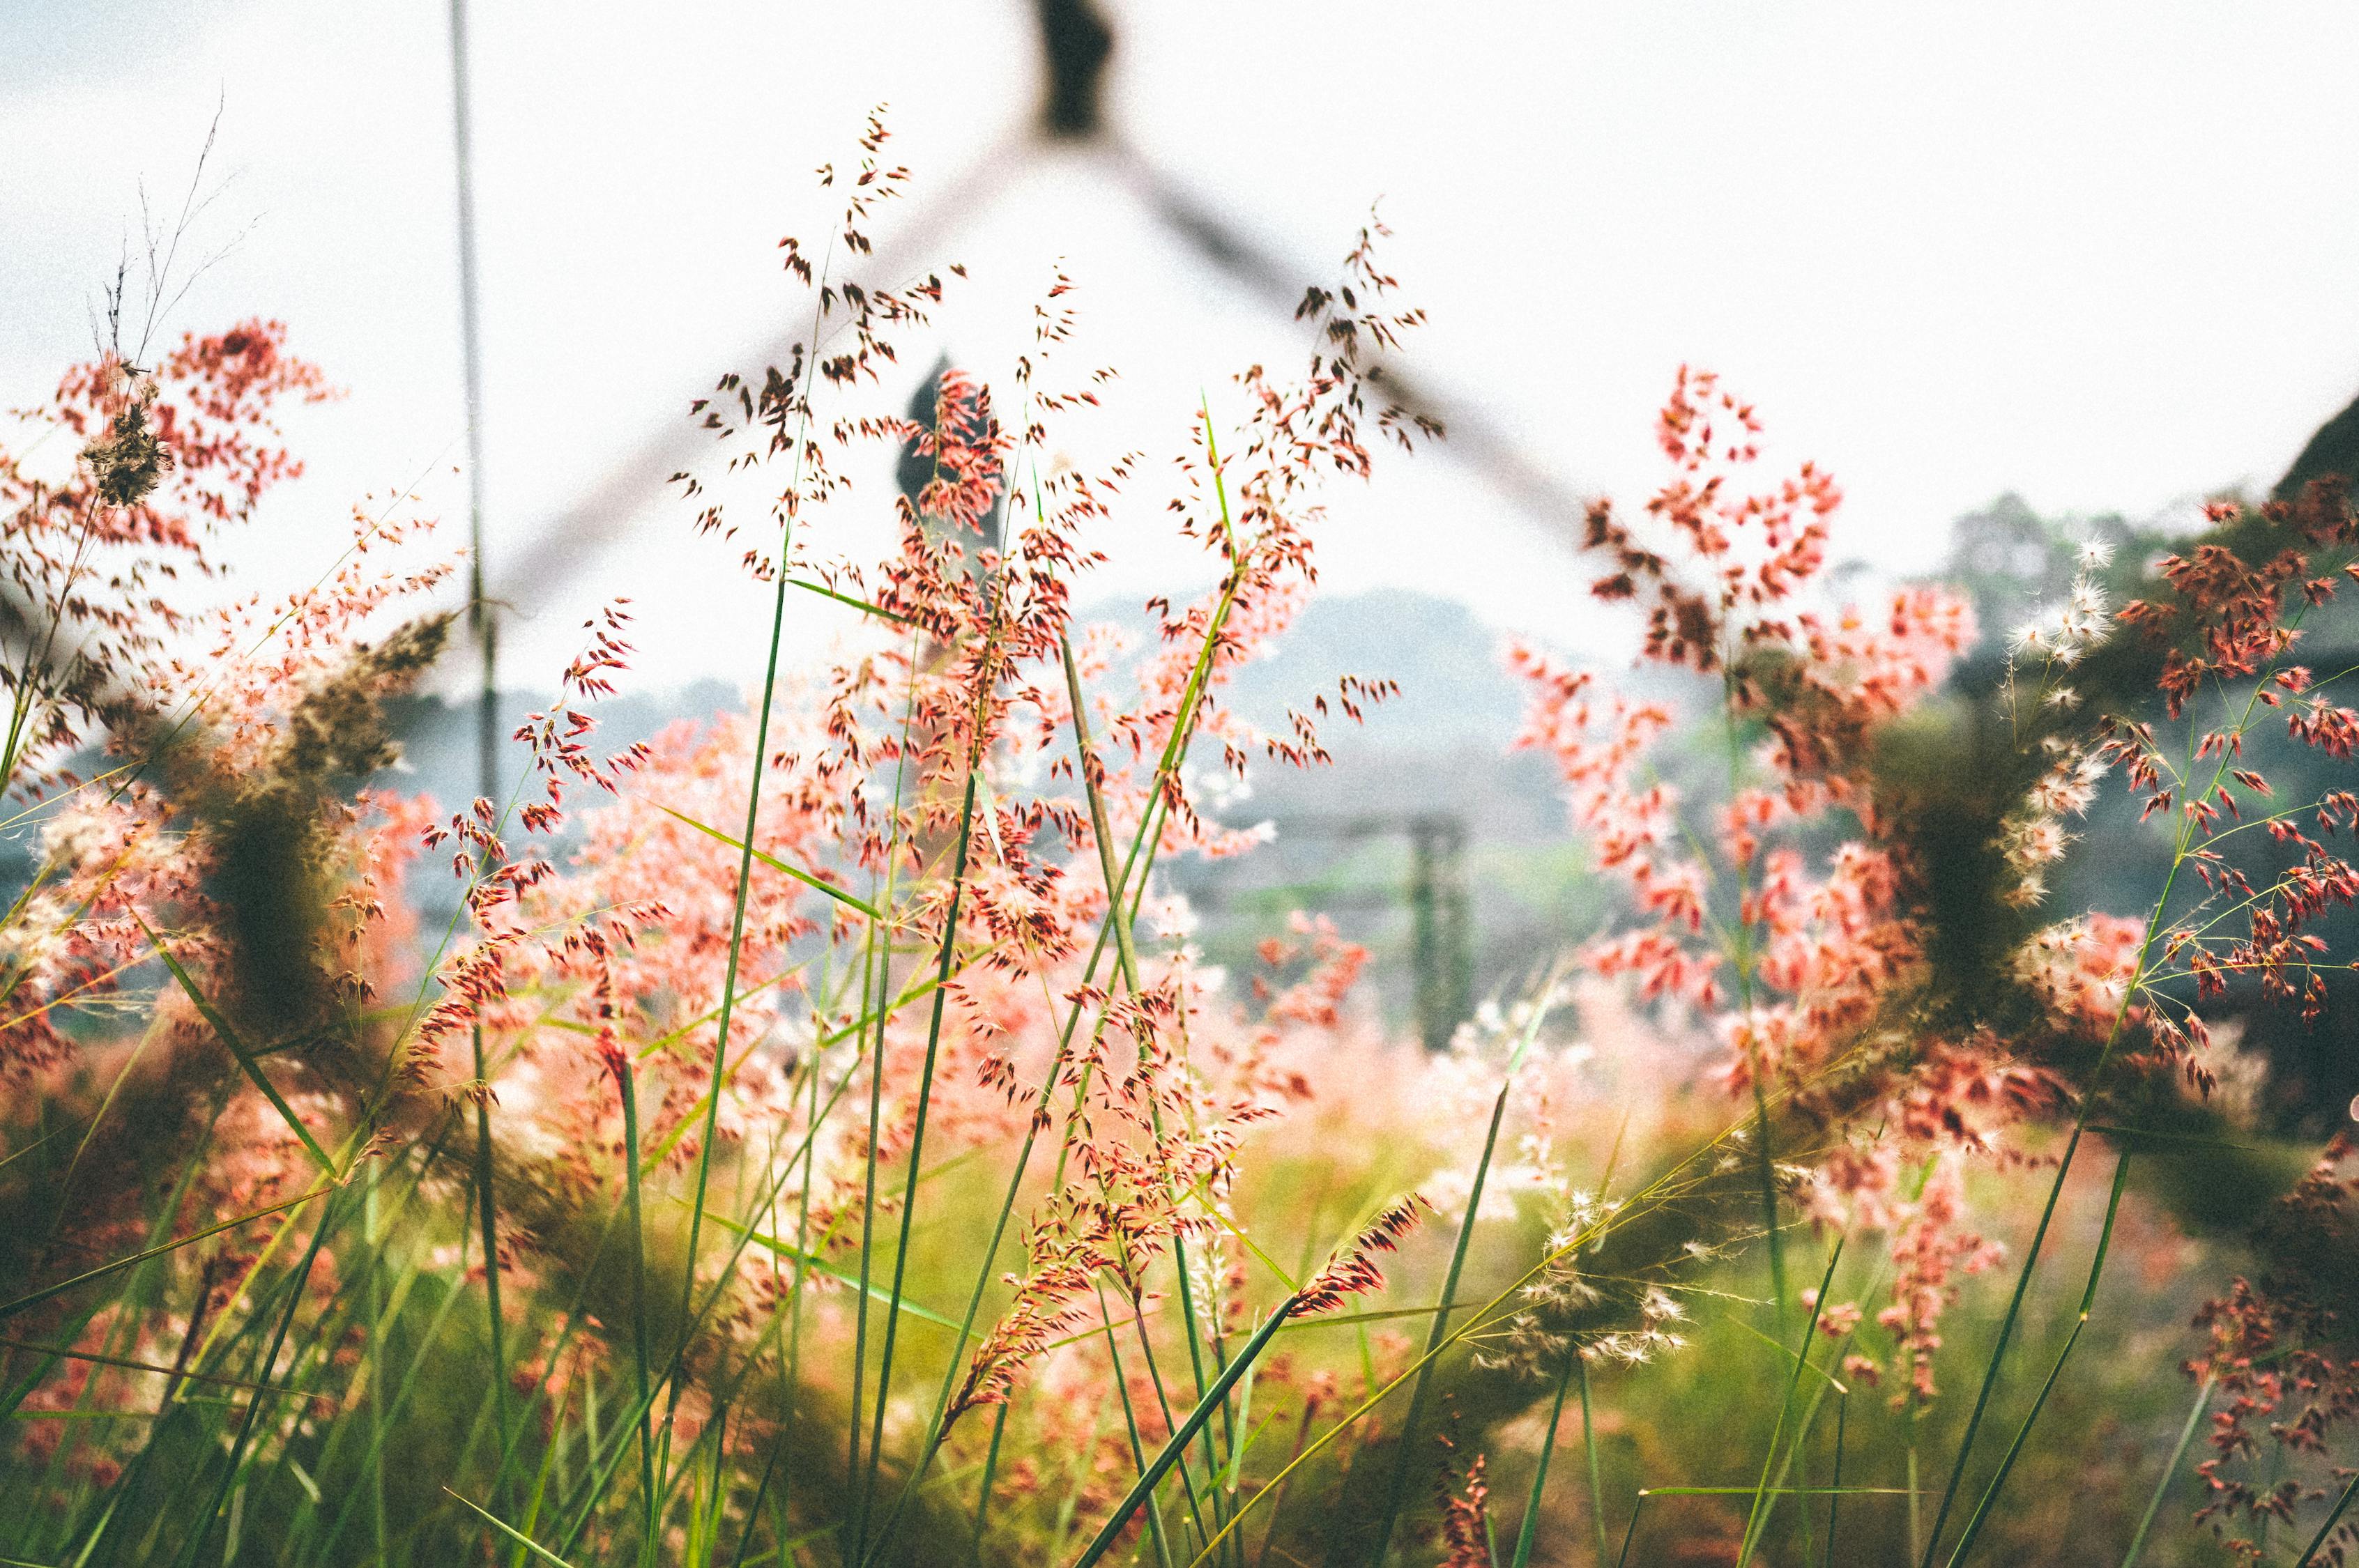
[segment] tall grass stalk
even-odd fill
[[[1836,1434],[1833,1454],[1822,1568],[1832,1568],[1834,1563],[1840,1506],[1843,1490],[1843,1470],[1846,1449],[1848,1405],[1849,1393],[1847,1390],[1838,1397]]]
[[[879,1534],[875,1552],[881,1552],[889,1542],[911,1488],[920,1484],[947,1433],[948,1414],[965,1353],[1038,1141],[1040,1125],[1037,1118],[1028,1121],[986,1243],[915,1465]],[[1116,871],[1112,855],[1112,838],[1097,778],[1097,760],[1091,741],[1078,666],[1068,641],[1060,649],[1071,703],[1076,750],[1106,887],[1108,908],[1081,976],[1083,989],[1093,981],[1110,938],[1127,946],[1125,872]],[[1064,1022],[1037,1094],[1045,1108],[1069,1059],[1072,1038],[1084,1009],[1078,997],[1066,1008]],[[995,1418],[991,1458],[985,1462],[978,1498],[975,1536],[979,1552],[999,1441],[1004,1433],[1006,1407],[1002,1402]],[[1062,1184],[1062,1143],[1055,1184]]]
[[[500,1449],[505,1458],[510,1433],[505,1322],[501,1300],[501,1265],[497,1236],[493,1145],[489,1114],[491,1093],[485,1065],[482,1027],[479,1022],[471,1030],[476,1142],[475,1182],[484,1258],[488,1343],[491,1359],[492,1390]],[[496,1483],[490,1497],[493,1509],[499,1509],[501,1494]]]
[[[1582,1406],[1582,1433],[1590,1494],[1590,1511],[1596,1541],[1597,1561],[1602,1567],[1607,1549],[1607,1534],[1603,1489],[1593,1423],[1593,1400],[1591,1374],[1584,1358],[1577,1368]]]
[[[1843,1250],[1845,1237],[1837,1235],[1799,1343],[1790,1352],[1793,1364],[1788,1376],[1760,1476],[1755,1487],[1736,1567],[1745,1568],[1767,1527],[1777,1493],[1772,1487],[1772,1470],[1782,1454],[1789,1465],[1809,1429],[1807,1420],[1798,1425],[1793,1443],[1781,1450],[1780,1444],[1788,1424],[1793,1422],[1793,1404],[1804,1370],[1810,1368],[1810,1356],[1822,1310]],[[1783,1467],[1778,1468],[1778,1486],[1782,1486]]]
[[[1073,1564],[1073,1568],[1091,1568],[1110,1550],[1133,1514],[1150,1498],[1162,1477],[1181,1460],[1188,1444],[1209,1422],[1231,1390],[1299,1304],[1299,1298],[1290,1296],[1277,1304],[1202,1397],[1184,1422],[1172,1433],[1153,1461],[1143,1465],[1139,1476]],[[1217,1538],[1205,1541],[1195,1562],[1207,1560],[1220,1541]],[[1221,1532],[1224,1536],[1234,1522]]]
[[[2129,1169],[2129,1155],[2118,1156],[2102,1232],[2092,1262],[2090,1275],[2071,1328],[2033,1403],[1964,1529],[1949,1562],[1952,1568],[1963,1563],[1983,1527],[2048,1400],[2089,1322],[2104,1265],[2113,1235]]]
[[[2159,892],[2147,917],[2121,1000],[2080,1098],[2080,1104],[1992,1347],[1930,1528],[1920,1544],[1919,1568],[1930,1568],[1972,1454],[1974,1441],[2003,1368],[2003,1363],[2075,1157],[2098,1106],[2108,1071],[2161,935],[2176,881],[2195,846],[2196,828],[2193,819],[2183,816],[2176,828],[2172,857]],[[2230,767],[2230,751],[2224,747],[2204,793],[2216,791]],[[2234,730],[2240,735],[2249,724],[2263,683],[2256,683]]]
[[[2197,1432],[2212,1390],[2216,1374],[2208,1368],[2198,1387],[2189,1412],[2124,1556],[2120,1568],[2135,1568],[2143,1553],[2149,1532]]]
[[[1466,1207],[1461,1219],[1411,1391],[1408,1411],[1396,1445],[1369,1563],[1380,1568],[1386,1557],[1404,1496],[1436,1358],[1449,1338],[1449,1325],[1486,1183],[1515,1080],[1553,1004],[1562,968],[1552,968],[1530,1004],[1526,1023],[1508,1056],[1489,1119],[1482,1152],[1474,1166]]]
[[[635,1076],[627,1053],[616,1064],[617,1091],[621,1098],[625,1120],[625,1195],[630,1233],[632,1350],[638,1409],[635,1419],[640,1464],[643,1539],[652,1540],[658,1532],[656,1476],[658,1460],[649,1420],[653,1406],[652,1355],[647,1298],[646,1233],[639,1157],[640,1140]]]
[[[1565,1368],[1560,1374],[1545,1427],[1532,1480],[1513,1550],[1511,1568],[1527,1568],[1538,1530],[1540,1507],[1564,1405],[1577,1370],[1586,1370],[1579,1346],[1570,1349]],[[1603,1563],[1603,1519],[1596,1520],[1600,1533],[1600,1567]],[[1584,1408],[1584,1435],[1587,1424]]]
[[[876,1401],[866,1476],[862,1484],[854,1538],[854,1561],[864,1559],[867,1516],[873,1506],[881,1457],[883,1431],[915,1217],[917,1192],[950,979],[956,954],[959,907],[964,890],[980,758],[970,754],[961,809],[949,899],[944,921],[924,1058],[918,1085],[916,1118],[909,1153],[877,1379]]]
[[[752,752],[742,845],[737,867],[712,1063],[695,1176],[681,1291],[682,1341],[675,1352],[675,1359],[687,1350],[712,1161],[717,1142],[720,1099],[736,998],[755,855],[759,838],[763,783],[778,681],[794,540],[794,517],[802,499],[804,454],[809,432],[809,400],[818,374],[819,355],[812,352],[804,377],[799,402],[803,410],[792,436],[793,464],[787,493],[781,505],[775,585]],[[813,309],[809,331],[813,347],[819,342],[835,243],[832,236],[821,267],[821,297]],[[677,1385],[664,1419],[664,1441],[667,1450],[678,1401]],[[648,1549],[653,1549],[654,1519],[650,1517]]]
[[[855,1490],[854,1505],[844,1519],[847,1558],[857,1563],[864,1544],[868,1491],[863,1481],[863,1422],[875,1252],[874,1245],[887,1028],[892,1017],[884,1001],[890,993],[895,925],[889,914],[884,919],[872,919],[865,925],[861,971],[861,1038],[870,1040],[868,1118],[861,1198],[859,1293],[856,1303],[854,1346],[851,1363],[851,1409],[847,1430],[847,1478]],[[886,860],[875,902],[880,910],[895,910],[903,812],[908,779],[907,739],[914,729],[919,642],[914,632],[909,647],[909,678],[899,730],[905,740],[896,762]],[[884,1394],[880,1387],[877,1397],[881,1417]]]
[[[2344,1514],[2359,1496],[2359,1473],[2354,1473],[2343,1489],[2334,1505],[2295,1563],[2293,1568],[2307,1568],[2326,1546]]]

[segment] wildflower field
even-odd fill
[[[136,290],[0,460],[10,880],[0,957],[0,1562],[21,1564],[1294,1565],[2343,1563],[2359,1544],[2359,1152],[2352,1128],[2357,712],[2339,703],[2359,517],[2332,474],[2271,501],[2218,500],[2194,535],[2057,537],[2058,591],[2018,629],[1981,626],[1963,589],[1931,581],[1846,594],[1837,478],[1763,457],[1763,416],[1709,372],[1665,365],[1658,490],[1593,503],[1577,540],[1595,585],[1565,622],[1626,628],[1622,657],[1585,665],[1539,643],[1502,649],[1528,711],[1496,744],[1544,759],[1596,890],[1579,942],[1531,954],[1437,1052],[1365,1000],[1371,956],[1314,906],[1269,923],[1246,966],[1208,960],[1173,869],[1260,847],[1223,778],[1336,766],[1326,743],[1419,676],[1380,668],[1298,696],[1289,724],[1256,727],[1225,700],[1236,671],[1283,642],[1363,479],[1448,435],[1396,406],[1386,371],[1420,319],[1370,228],[1298,310],[1299,362],[1199,369],[1209,393],[1166,448],[1086,470],[1059,455],[1123,383],[1072,351],[1074,293],[1056,280],[1012,371],[943,370],[927,418],[897,413],[882,378],[935,353],[927,317],[964,276],[871,276],[871,219],[908,179],[875,122],[826,183],[841,222],[780,254],[792,353],[723,375],[692,411],[710,455],[676,482],[678,545],[761,585],[777,627],[825,617],[836,652],[810,665],[747,649],[748,700],[627,744],[601,736],[601,704],[631,683],[630,607],[603,611],[482,799],[419,798],[397,766],[405,701],[472,630],[467,560],[398,503],[357,511],[332,571],[280,600],[246,594],[209,553],[298,462],[278,421],[334,392],[277,321],[142,342]],[[1202,576],[1110,622],[1077,611],[1114,539],[1153,528],[1201,552]],[[899,497],[861,480],[878,451],[922,475]],[[890,521],[875,559],[844,545],[846,516]]]

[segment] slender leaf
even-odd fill
[[[319,1168],[333,1177],[338,1168],[277,1089],[272,1085],[225,1016],[206,998],[177,957],[135,909],[130,913],[170,973],[248,1076],[296,1135]]]
[[[812,1252],[755,1229],[709,1208],[705,1217],[718,1226],[740,1235],[777,1255],[798,1260],[812,1271],[846,1285],[859,1288],[857,1276],[825,1263]],[[955,1330],[962,1327],[958,1321],[904,1298],[899,1304],[901,1312],[936,1325]],[[890,1302],[892,1293],[879,1286],[871,1285],[866,1293],[878,1302]]]
[[[728,834],[660,803],[654,803],[658,809],[693,829],[706,835],[775,871],[798,881],[881,924],[890,924],[877,908],[848,891],[756,849],[753,849]],[[736,995],[733,980],[729,993],[733,999]]]
[[[2133,1568],[2142,1554],[2147,1535],[2196,1433],[2212,1390],[2215,1375],[2208,1371],[2199,1386],[2188,1415],[2171,1454],[2157,1481],[2156,1487],[2123,1559],[2122,1568]]]
[[[2293,1568],[2307,1568],[2325,1545],[2343,1516],[2359,1494],[2359,1472],[2355,1472],[2333,1507]]]
[[[2089,1321],[2125,1185],[2131,1157],[2125,1152],[2118,1157],[2104,1225],[2073,1327],[1995,1473],[1963,1530],[1949,1561],[1951,1568],[1962,1563],[1991,1510],[2064,1368]]]
[[[1202,1428],[1232,1388],[1266,1346],[1281,1323],[1296,1309],[1299,1298],[1290,1297],[1281,1303],[1240,1350],[1237,1357],[1219,1375],[1182,1424],[1169,1437],[1073,1564],[1073,1568],[1092,1568],[1113,1545],[1128,1520],[1184,1452],[1185,1447]]]
[[[470,1499],[445,1487],[445,1492],[518,1545],[556,1568],[573,1568],[567,1561],[522,1532],[517,1530]]]

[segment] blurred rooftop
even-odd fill
[[[585,610],[617,590],[640,601],[645,679],[745,678],[760,607],[722,548],[686,546],[682,508],[616,477],[722,369],[746,367],[789,328],[775,241],[823,223],[810,169],[845,153],[869,105],[884,101],[918,191],[900,217],[913,266],[966,261],[975,286],[939,319],[943,344],[986,373],[1008,358],[1058,258],[1079,281],[1086,331],[1075,360],[1125,372],[1115,406],[1078,440],[1170,450],[1201,388],[1296,341],[1262,291],[1173,230],[1171,199],[1214,218],[1298,283],[1323,276],[1381,195],[1397,272],[1432,316],[1412,369],[1547,486],[1636,490],[1655,473],[1648,416],[1681,360],[1713,364],[1766,411],[1777,456],[1818,458],[1850,492],[1845,550],[1897,571],[1936,559],[1951,517],[2012,488],[2043,510],[2152,510],[2223,484],[2265,485],[2359,382],[2359,293],[2348,282],[2359,212],[2337,198],[2359,144],[2342,101],[2359,13],[2326,4],[2252,15],[2230,5],[1983,6],[1902,15],[1874,5],[1486,6],[1448,21],[1410,5],[1103,5],[1112,34],[1102,138],[1044,145],[1036,7],[1006,3],[852,7],[477,5],[472,22],[484,334],[487,516],[495,587],[516,606],[503,660],[512,681],[562,664]],[[192,241],[227,253],[179,307],[174,328],[274,314],[353,396],[293,430],[312,467],[232,553],[255,589],[309,579],[339,549],[349,502],[419,482],[424,511],[463,520],[447,7],[318,10],[277,0],[220,0],[167,8],[16,5],[0,74],[0,402],[27,402],[88,346],[87,306],[149,195],[178,192],[218,104],[225,105],[215,167],[232,175]],[[1462,450],[1394,465],[1367,493],[1338,496],[1323,575],[1339,590],[1411,586],[1467,601],[1489,622],[1577,641],[1576,573],[1496,468]],[[502,565],[562,559],[595,501],[618,540],[565,578],[502,579]],[[1139,538],[1100,590],[1143,596],[1190,563]]]

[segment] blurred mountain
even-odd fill
[[[429,795],[444,813],[462,808],[481,793],[476,746],[478,701],[471,699],[450,701],[436,696],[411,696],[388,703],[388,717],[403,752],[393,773],[376,781],[380,787]],[[602,756],[647,740],[677,719],[700,719],[743,707],[743,697],[726,683],[708,678],[671,691],[623,694],[599,703],[594,709],[600,722],[591,745]],[[502,778],[511,788],[529,762],[527,749],[509,737],[549,700],[545,694],[504,690],[497,698]]]
[[[2274,499],[2291,500],[2312,480],[2331,474],[2339,475],[2347,481],[2359,477],[2359,397],[2355,399],[2317,429],[2271,492]]]
[[[1397,681],[1401,694],[1368,710],[1364,724],[1355,725],[1339,712],[1321,726],[1321,738],[1339,759],[1402,751],[1422,753],[1503,750],[1521,721],[1524,697],[1503,665],[1500,639],[1463,603],[1410,590],[1386,589],[1312,600],[1271,654],[1239,669],[1224,699],[1233,709],[1262,728],[1284,731],[1289,707],[1307,707],[1312,695],[1335,692],[1337,680],[1347,676]]]

